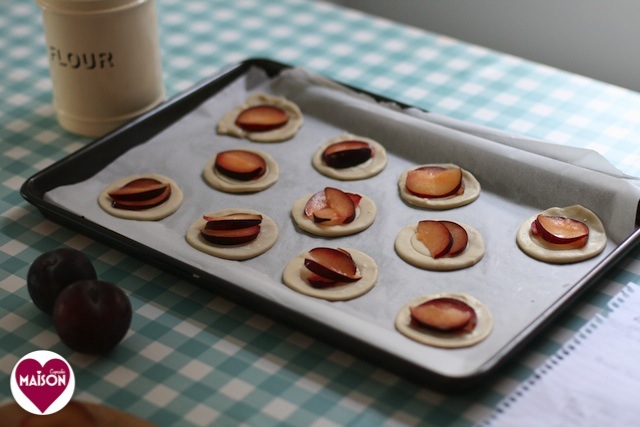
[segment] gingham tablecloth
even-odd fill
[[[75,398],[104,403],[163,425],[289,425],[293,426],[452,425],[470,425],[489,416],[501,400],[599,311],[628,282],[640,283],[640,251],[635,250],[512,363],[480,389],[452,396],[421,387],[332,346],[262,316],[48,220],[20,197],[19,187],[29,177],[90,141],[65,132],[58,126],[51,103],[52,92],[40,12],[35,2],[0,0],[0,403],[12,401],[8,377],[17,360],[33,350],[48,349],[65,357],[74,368],[76,379]],[[596,149],[626,174],[640,176],[640,94],[493,51],[319,1],[299,0],[158,0],[165,83],[169,95],[176,94],[225,66],[250,57],[266,57],[314,70],[329,77],[396,100],[457,118],[561,144]],[[50,319],[33,306],[24,281],[30,264],[40,253],[62,246],[80,249],[92,259],[100,277],[119,284],[129,293],[135,311],[131,329],[124,341],[106,357],[92,357],[74,353],[59,341]]]

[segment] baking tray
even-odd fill
[[[470,387],[487,378],[522,348],[585,290],[599,279],[640,242],[640,233],[637,228],[620,243],[609,245],[605,255],[577,267],[577,276],[553,295],[543,309],[524,321],[515,333],[503,334],[502,342],[483,352],[482,343],[469,349],[438,349],[413,343],[395,331],[392,324],[382,327],[364,317],[357,316],[360,305],[353,309],[350,302],[333,304],[296,294],[281,284],[279,275],[273,272],[265,279],[262,274],[251,269],[251,264],[240,263],[237,276],[224,274],[191,259],[168,254],[165,250],[142,242],[125,231],[110,228],[50,201],[46,196],[48,192],[87,181],[135,148],[143,146],[197,110],[251,72],[256,69],[270,78],[275,78],[291,66],[265,59],[251,59],[228,67],[144,115],[54,164],[27,180],[21,190],[23,197],[41,210],[46,217],[103,242],[250,308],[283,321],[299,329],[339,346],[343,349],[415,381],[447,391]],[[356,88],[344,87],[379,104],[391,104],[394,111],[417,110],[412,107]],[[381,267],[392,262],[411,268],[398,258],[390,245],[377,261]],[[272,281],[273,293],[265,293],[245,284],[255,272],[256,281]],[[511,321],[499,308],[492,307],[497,327],[496,335],[500,335],[500,325]],[[476,293],[476,297],[509,301],[509,295],[492,295],[492,291],[486,287]],[[424,279],[450,277],[457,281],[455,273],[425,273]],[[390,280],[381,275],[383,282],[375,287],[396,286],[404,279]],[[479,282],[491,281],[491,274],[482,270],[474,275]],[[532,268],[557,268],[531,260]],[[295,254],[313,246],[298,245],[290,250]],[[342,245],[342,241],[330,242],[321,239],[317,245]],[[286,218],[280,218],[280,227],[293,227]],[[284,267],[289,258],[269,260]],[[401,307],[380,307],[379,299],[374,309],[384,308],[392,312]],[[327,322],[323,317],[328,314],[339,320]],[[434,293],[426,285],[423,294]],[[508,315],[522,310],[515,306]],[[251,201],[252,195],[244,195],[245,200]],[[211,118],[211,130],[215,125],[215,119]],[[367,244],[358,235],[357,242]],[[228,104],[223,109],[231,109],[234,105]],[[318,179],[318,190],[324,181]],[[421,109],[417,114],[429,114]],[[409,164],[414,158],[404,158]],[[256,148],[268,150],[265,145]],[[402,352],[405,345],[410,351]],[[277,191],[294,191],[281,188]]]

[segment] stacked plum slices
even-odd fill
[[[304,212],[305,216],[312,220],[317,224],[323,226],[347,224],[353,222],[356,217],[356,209],[362,197],[357,194],[342,192],[344,191],[331,187],[328,187],[316,193],[309,199],[305,205]]]
[[[143,210],[152,208],[161,204],[170,198],[171,194],[171,185],[168,183],[164,183],[152,178],[139,178],[129,182],[123,186],[108,193],[112,200],[112,205],[114,208],[128,210]]]
[[[235,121],[236,126],[247,132],[265,132],[277,129],[283,127],[289,120],[289,114],[284,110],[276,106],[270,105],[256,105],[248,108],[242,111],[237,117]]]
[[[444,297],[429,300],[416,306],[410,308],[411,317],[412,323],[416,326],[440,332],[451,333],[467,333],[473,331],[477,323],[477,316],[475,310],[469,305],[463,301],[454,298]]]
[[[216,157],[214,168],[221,174],[230,178],[242,181],[250,181],[258,179],[266,173],[267,169],[266,161],[259,155],[253,152],[245,150],[230,150],[219,153]]]
[[[531,231],[533,235],[537,236],[546,242],[560,247],[566,249],[575,249],[584,247],[587,243],[589,236],[589,227],[581,221],[562,216],[545,215],[539,214],[531,225]]]
[[[228,246],[245,244],[254,240],[258,237],[261,228],[262,216],[258,214],[244,213],[234,213],[232,214],[217,216],[202,216],[206,222],[205,228],[201,230],[202,237],[209,242],[218,245]]]
[[[419,222],[416,231],[417,239],[425,245],[433,258],[452,257],[459,255],[466,249],[468,242],[468,234],[462,226],[452,221],[440,220],[424,220]]]
[[[406,180],[406,188],[408,192],[419,197],[428,198],[440,198],[453,196],[462,194],[464,191],[464,183],[462,177],[462,169],[458,167],[454,168],[447,168],[439,166],[423,166],[408,172]]]
[[[322,153],[322,159],[327,166],[339,169],[343,169],[356,166],[366,162],[374,156],[374,147],[370,144],[364,141],[354,140],[346,140],[329,145]]]
[[[319,288],[325,288],[337,286],[343,284],[356,282],[362,278],[362,277],[356,264],[349,252],[340,248],[335,249],[324,247],[320,247],[310,250],[304,260],[304,265],[311,273],[306,279],[312,287]]]

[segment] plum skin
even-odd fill
[[[37,308],[52,316],[55,302],[60,292],[72,283],[81,280],[91,280],[97,278],[96,271],[88,257],[78,250],[67,248],[59,248],[42,254],[34,260],[28,271],[27,278],[27,286],[29,294]]]
[[[132,320],[132,308],[129,298],[121,288],[112,283],[106,281],[93,279],[78,281],[68,286],[61,292],[54,306],[53,316],[55,327],[60,338],[68,347],[75,351],[88,354],[104,354],[113,349],[124,337],[128,331]]]

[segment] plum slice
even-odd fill
[[[336,287],[339,282],[335,280],[329,279],[318,274],[314,273],[310,273],[307,278],[307,282],[313,287],[322,289]]]
[[[220,245],[235,245],[244,244],[256,239],[260,232],[260,226],[263,217],[259,214],[247,213],[233,213],[225,215],[215,216],[204,215],[203,218],[206,222],[204,229],[201,232],[202,237],[209,242]]]
[[[454,298],[444,297],[429,300],[421,304],[410,308],[411,316],[412,321],[419,326],[444,332],[454,332],[459,333],[473,331],[477,322],[477,316],[474,309],[463,301]]]
[[[129,182],[123,186],[108,193],[110,197],[119,199],[120,200],[147,200],[156,197],[164,192],[164,191],[169,184],[164,183],[152,178],[139,178]]]
[[[466,248],[468,244],[468,234],[466,230],[460,225],[452,221],[439,221],[448,229],[451,234],[452,240],[452,245],[448,251],[447,256],[455,256],[463,252]]]
[[[459,194],[464,190],[462,176],[462,172],[461,168],[446,168],[438,166],[423,166],[408,172],[406,180],[406,188],[410,193],[423,198],[436,198],[447,197]]]
[[[235,124],[242,129],[248,132],[264,132],[280,128],[286,124],[289,120],[289,116],[286,111],[278,107],[271,105],[257,105],[244,110],[236,117]]]
[[[254,240],[257,238],[260,232],[260,225],[253,225],[255,226],[233,229],[216,229],[204,228],[201,232],[202,237],[208,241],[215,244],[227,246],[245,244]]]
[[[138,178],[117,189],[113,190],[108,193],[112,200],[112,205],[114,208],[130,210],[142,210],[151,208],[159,205],[168,200],[171,194],[171,185],[168,183],[164,183],[152,178]]]
[[[441,221],[431,220],[423,220],[418,223],[417,230],[417,239],[425,245],[433,258],[439,258],[447,255],[453,244],[453,239],[452,234],[446,226]]]
[[[585,246],[587,242],[589,234],[589,227],[583,222],[563,216],[556,216],[539,214],[533,222],[531,227],[533,234],[538,236],[549,243],[569,246],[572,248],[579,248]]]
[[[349,168],[363,163],[373,157],[374,153],[374,148],[367,142],[355,140],[348,140],[335,143],[328,146],[324,151],[322,155],[323,160],[327,166],[339,169]]]
[[[346,193],[338,189],[331,187],[328,187],[316,193],[309,199],[305,205],[304,211],[305,215],[319,225],[338,225],[353,222],[356,216],[356,209],[362,196],[351,193]]]
[[[355,262],[348,251],[339,248],[335,249],[326,247],[319,247],[310,250],[304,261],[304,266],[313,273],[329,281],[340,282],[354,282],[362,278]]]
[[[257,179],[264,175],[267,169],[266,161],[258,154],[245,150],[228,150],[217,154],[214,167],[220,173],[230,178],[242,181],[249,181]]]
[[[262,215],[249,213],[235,213],[219,216],[203,216],[203,219],[207,221],[205,228],[209,229],[226,230],[244,228],[259,225],[262,221]]]

